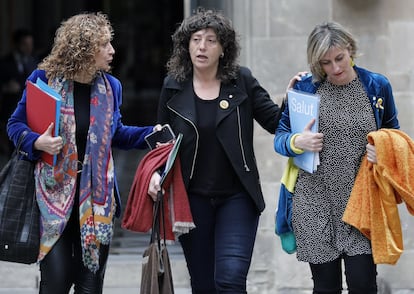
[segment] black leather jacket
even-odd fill
[[[234,169],[245,189],[252,198],[259,212],[264,211],[265,205],[260,185],[260,181],[253,148],[253,137],[254,119],[270,133],[274,134],[278,123],[277,119],[279,108],[271,99],[266,91],[252,75],[249,69],[241,67],[237,79],[230,83],[221,85],[216,121],[216,132],[218,140],[222,145]],[[158,114],[158,123],[169,123],[176,134],[182,133],[183,137],[180,147],[180,157],[184,182],[187,188],[194,171],[199,141],[199,134],[196,123],[196,111],[193,88],[191,79],[181,83],[168,76],[164,80],[159,103]]]

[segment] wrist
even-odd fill
[[[295,145],[295,142],[298,136],[299,138],[300,134],[294,134],[291,138],[290,143],[290,147],[293,152],[297,154],[301,154],[305,152],[304,150],[300,148]]]

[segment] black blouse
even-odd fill
[[[203,100],[195,95],[197,116],[197,127],[199,134],[199,148],[198,148],[194,175],[190,182],[189,189],[189,193],[214,197],[224,197],[233,195],[243,190],[242,186],[225,152],[217,138],[216,133],[216,115],[218,104],[218,99],[210,100]]]
[[[76,139],[78,155],[78,160],[82,162],[84,157],[90,120],[90,99],[91,85],[74,82],[74,108],[76,124]]]

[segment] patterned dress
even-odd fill
[[[324,134],[323,148],[320,154],[320,164],[316,172],[312,174],[300,170],[294,193],[292,222],[297,242],[297,256],[298,260],[316,264],[325,263],[336,259],[343,253],[351,256],[361,254],[371,254],[371,248],[369,240],[356,229],[342,221],[342,216],[351,192],[362,158],[365,153],[367,141],[366,137],[369,132],[376,130],[375,118],[367,95],[361,82],[357,77],[347,85],[337,86],[326,81],[321,84],[317,91],[321,97],[319,131]]]

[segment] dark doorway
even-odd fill
[[[165,73],[165,64],[171,51],[171,36],[183,16],[183,8],[182,1],[159,0],[155,1],[120,1],[112,0],[111,18],[114,24],[115,33],[114,46],[117,50],[114,65],[114,74],[120,77],[124,84],[124,103],[123,112],[125,118],[124,122],[128,124],[153,124],[156,119],[156,107],[160,90]]]
[[[113,45],[116,51],[113,64],[113,74],[121,80],[124,89],[123,106],[123,116],[125,124],[154,124],[156,117],[156,107],[159,92],[165,73],[165,64],[171,50],[171,36],[177,25],[182,20],[184,13],[183,1],[159,0],[155,1],[113,0],[73,0],[69,1],[59,0],[54,1],[44,0],[0,0],[0,41],[0,55],[6,54],[11,47],[11,37],[14,30],[18,28],[27,28],[33,32],[35,39],[35,52],[43,58],[49,51],[52,43],[55,30],[60,25],[61,21],[77,13],[87,11],[101,11],[108,14],[115,31]]]
[[[115,31],[113,43],[116,52],[114,57],[112,73],[123,83],[123,103],[121,107],[123,123],[127,125],[153,125],[156,121],[156,112],[159,94],[163,79],[166,73],[165,65],[171,51],[171,36],[184,14],[183,1],[160,0],[154,1],[114,0],[73,0],[69,1],[59,0],[0,0],[0,55],[7,53],[11,47],[11,37],[14,30],[18,28],[28,28],[33,32],[35,39],[35,52],[40,56],[47,55],[51,46],[56,28],[60,25],[61,21],[75,14],[86,11],[101,11],[108,14]],[[133,150],[127,152],[114,150],[116,172],[121,194],[123,205],[126,206],[129,190],[137,167],[145,151]],[[137,239],[135,234],[120,229],[120,220],[117,220],[113,246],[115,252],[124,252],[131,248],[138,250],[137,241],[142,240],[145,246],[148,242],[147,236]],[[6,162],[6,158],[0,154],[0,163]]]

